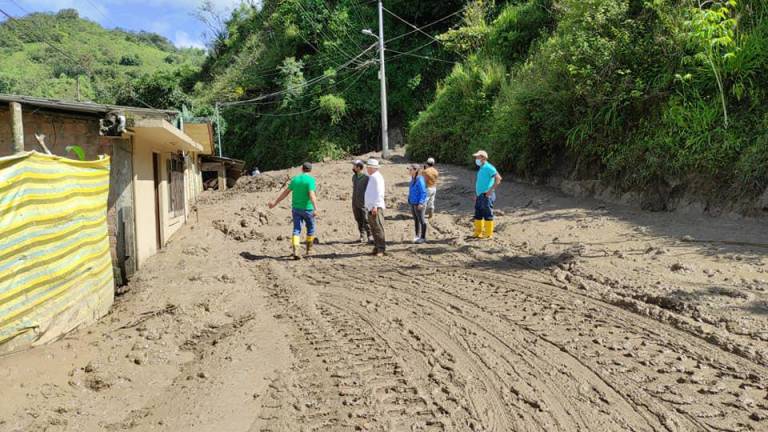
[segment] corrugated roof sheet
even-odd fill
[[[148,108],[133,107],[103,104],[99,104],[90,102],[77,102],[60,100],[17,95],[0,94],[0,102],[3,103],[17,102],[22,104],[55,110],[73,112],[99,114],[105,114],[112,111],[124,111],[149,115],[155,115],[174,116],[179,114],[178,111],[170,110],[163,110]]]

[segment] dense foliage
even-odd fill
[[[378,29],[376,2],[360,0],[265,0],[261,8],[245,5],[236,10],[228,21],[226,30],[218,33],[227,35],[215,42],[196,89],[200,105],[212,106],[217,102],[259,100],[220,108],[227,126],[224,151],[229,155],[244,158],[264,169],[293,165],[307,158],[318,160],[375,149],[380,141],[380,120],[378,68],[374,37],[362,34],[362,29]],[[426,104],[433,94],[437,81],[448,73],[456,54],[442,50],[434,40],[412,28],[390,14],[385,15],[385,24],[388,53],[387,69],[391,130],[402,135],[409,122]],[[416,2],[408,0],[388,0],[385,7],[400,17],[418,26],[430,24],[460,10],[465,5],[463,0]],[[461,20],[458,14],[426,28],[425,32],[437,36]],[[424,46],[413,53],[422,57],[398,54]]]
[[[0,23],[0,93],[10,93],[75,100],[79,83],[81,99],[105,103],[120,103],[141,106],[148,104],[158,108],[179,107],[190,98],[184,94],[184,85],[191,91],[195,74],[205,57],[204,50],[174,48],[172,43],[160,35],[144,32],[130,32],[122,30],[106,30],[96,23],[82,19],[74,9],[64,9],[56,13],[35,13],[13,21],[9,20]]]
[[[754,194],[768,187],[768,6],[764,0],[454,0],[431,1],[387,0],[385,18],[391,142],[404,135],[410,157],[420,160],[432,155],[443,162],[467,163],[473,150],[485,147],[502,170],[530,178],[562,176],[603,179],[626,190],[669,191],[692,185],[698,192]],[[379,28],[375,0],[246,0],[229,17],[217,16],[210,1],[198,10],[213,36],[207,57],[200,50],[178,50],[162,36],[141,32],[107,31],[67,9],[55,14],[33,14],[17,22],[0,23],[0,91],[73,99],[78,78],[84,99],[163,108],[187,108],[190,115],[213,116],[218,105],[225,153],[265,169],[286,167],[307,159],[319,160],[377,149],[380,141],[379,85],[376,40],[361,30]],[[77,58],[75,63],[47,45],[46,39]],[[419,32],[403,20],[422,28]]]
[[[484,0],[473,3],[486,13],[469,16],[461,30],[475,37],[469,57],[439,84],[434,101],[410,124],[409,154],[418,160],[433,155],[447,162],[466,163],[474,149],[487,148],[501,167],[520,176],[541,178],[554,175],[604,179],[624,189],[665,190],[691,186],[704,193],[725,193],[732,197],[760,192],[768,186],[768,75],[768,7],[763,0],[722,0],[703,2],[688,0],[524,0],[495,5]],[[453,33],[442,35],[448,41],[455,39]]]

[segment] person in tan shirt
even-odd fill
[[[422,172],[422,176],[424,177],[426,183],[428,195],[426,209],[427,217],[432,218],[434,214],[436,193],[439,174],[438,170],[435,167],[435,159],[430,157],[426,162],[425,168]]]

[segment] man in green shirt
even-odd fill
[[[312,164],[309,162],[305,162],[302,167],[302,174],[293,177],[287,189],[282,192],[275,201],[269,203],[270,210],[275,207],[290,194],[292,194],[292,206],[293,232],[291,240],[294,259],[300,259],[298,252],[301,237],[302,225],[306,226],[307,233],[306,240],[306,255],[310,254],[315,238],[315,230],[316,228],[315,217],[317,210],[316,181],[310,174],[312,170]]]

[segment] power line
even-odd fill
[[[29,31],[39,38],[44,43],[66,58],[72,61],[77,65],[81,67],[86,74],[93,82],[96,85],[95,73],[91,68],[82,63],[82,61],[75,58],[68,53],[53,44],[47,39],[40,34]],[[132,91],[133,98],[147,107],[160,113],[165,114],[165,112],[154,107],[141,99]],[[11,15],[4,10],[0,8],[0,13],[6,17],[16,25],[23,23]],[[21,6],[14,0],[9,0],[23,11],[30,13],[26,9]],[[31,26],[26,28],[31,29]]]
[[[333,85],[338,85],[351,79],[357,77],[359,78],[370,64],[367,64],[358,69],[351,75],[345,77],[337,82],[333,83]],[[248,105],[266,106],[282,102],[281,100],[277,99],[272,101],[262,102],[255,102],[246,104]],[[316,91],[310,95],[302,95],[302,97],[313,96],[319,95],[320,91]],[[239,106],[245,106],[244,104]],[[222,104],[219,105],[222,106]]]
[[[414,27],[414,30],[402,34],[385,41],[387,43],[394,41],[418,32],[424,33],[423,30],[440,23],[463,12],[467,7],[465,6],[459,10],[437,20],[420,27]],[[311,59],[319,67],[321,62],[331,60],[338,61],[338,57],[334,57],[333,55],[324,53],[304,38],[300,31],[299,34],[303,41],[315,50],[318,56]],[[263,75],[258,75],[252,78],[264,78],[279,75],[280,73],[279,66],[274,68],[266,68],[255,71],[256,73],[265,72]],[[365,1],[359,0],[355,0],[355,4],[359,6],[367,5],[375,2],[378,0],[369,0]],[[416,51],[435,42],[440,41],[430,36],[433,40],[429,43],[411,51]],[[304,13],[300,12],[301,16],[306,19],[307,17],[305,9],[299,5]],[[320,32],[321,35],[327,38],[326,33]],[[221,105],[230,104],[233,102],[225,102]],[[313,63],[313,62],[306,62],[307,66]],[[403,54],[391,57],[396,58]]]
[[[103,17],[108,21],[114,25],[115,25],[115,29],[121,27],[116,23],[105,13],[91,0],[85,0],[97,13]]]
[[[258,116],[267,117],[288,117],[306,114],[308,113],[317,111],[323,107],[318,106],[303,111],[288,113],[269,114],[257,113]],[[344,80],[339,82],[340,83],[346,80],[354,77],[356,79],[343,90],[337,94],[342,95],[347,93],[352,88],[357,84],[364,74],[365,68],[359,70],[349,77]]]
[[[411,23],[389,10],[385,7],[383,7],[383,10],[412,28],[437,42],[441,42],[433,36],[419,28],[415,25]]]
[[[399,54],[391,57],[389,58],[392,59],[405,55],[409,55],[435,43],[437,41],[431,41],[427,43],[406,52],[399,52]],[[391,52],[392,50],[387,49]]]
[[[223,107],[231,106],[246,105],[253,102],[257,102],[287,93],[290,91],[289,89],[280,91],[264,95],[251,99],[242,101],[226,102],[218,104]],[[337,66],[337,72],[348,67],[365,54],[377,45],[373,44],[363,51],[343,64]],[[322,75],[311,79],[300,86],[291,90],[295,90],[309,86],[331,77],[328,75]],[[358,68],[364,66],[359,64]]]
[[[295,3],[303,13],[301,12],[304,19],[310,22],[314,21],[312,17],[313,15],[301,4],[303,0],[297,0]],[[330,49],[335,49],[336,52],[342,54],[342,56],[347,57],[351,56],[351,54],[335,44],[331,44]],[[335,40],[327,35],[321,28],[317,28],[315,32],[320,34],[321,36],[330,41]],[[338,40],[340,39],[337,34],[334,33],[335,39]],[[318,53],[320,53],[317,49],[313,46]],[[329,32],[333,33],[332,30],[329,29]],[[325,2],[323,2],[323,3],[325,7]],[[326,10],[330,11],[326,7]]]
[[[71,56],[67,53],[59,48],[55,46],[46,39],[41,37],[39,34],[35,34],[41,39],[41,41],[56,51],[60,54],[72,61],[80,65],[80,61]],[[14,23],[14,24],[21,25],[21,21],[20,21],[11,15],[1,8],[0,9],[0,13],[7,17],[7,19]]]
[[[453,64],[458,64],[460,63],[448,60],[440,59],[432,57],[419,55],[408,52],[402,52],[390,49],[386,49],[387,51],[392,52],[398,54],[398,55],[390,57],[390,60],[403,56],[407,56],[424,59],[428,60],[441,62]]]
[[[442,22],[452,17],[464,12],[469,6],[466,6],[455,12],[437,20],[415,29],[411,31],[392,38],[384,41],[385,43],[389,43],[402,38],[410,35],[417,32],[420,32],[429,27],[433,26]]]

